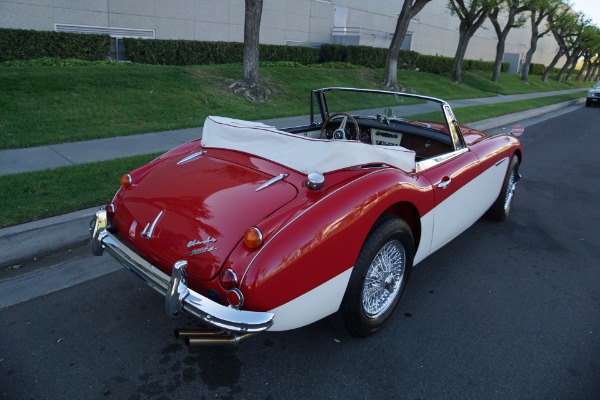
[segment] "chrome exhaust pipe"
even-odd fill
[[[235,333],[222,330],[189,330],[184,329],[180,330],[175,330],[175,338],[183,338],[185,344],[191,347],[211,345],[231,345],[239,343],[242,340],[256,334],[252,332],[242,333]]]

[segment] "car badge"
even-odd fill
[[[190,256],[193,256],[201,254],[212,251],[218,249],[214,246],[210,245],[212,243],[216,243],[217,239],[211,236],[210,236],[205,240],[199,240],[195,239],[188,242],[187,247],[190,248],[195,247],[195,248],[190,251]],[[196,247],[197,246],[202,246],[204,247]]]

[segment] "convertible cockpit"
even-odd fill
[[[423,96],[383,91],[341,88],[329,88],[312,91],[313,103],[310,125],[283,129],[283,131],[312,138],[336,141],[355,141],[376,146],[390,147],[395,146],[414,151],[417,162],[455,151],[461,145],[457,131],[458,127],[448,104],[441,100]],[[340,111],[354,108],[352,103],[373,105],[372,109],[353,111]]]

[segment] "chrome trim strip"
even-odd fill
[[[163,215],[164,211],[160,211],[160,212],[154,220],[148,230],[148,224],[144,229],[139,235],[149,240],[150,239],[152,238],[153,232],[158,221],[161,217]]]
[[[205,151],[199,151],[201,152],[196,152],[187,156],[179,161],[178,160],[177,165],[180,165],[192,160],[196,158],[201,156],[207,152]]]
[[[495,166],[499,166],[504,163],[504,162],[508,160],[508,158],[504,158],[499,161],[495,163]]]
[[[280,175],[276,176],[264,183],[255,190],[255,192],[257,192],[266,188],[282,180],[288,176],[288,174],[278,174]]]
[[[234,332],[261,332],[270,328],[273,324],[274,314],[266,312],[258,312],[239,310],[221,305],[198,293],[188,288],[185,269],[186,265],[185,261],[175,262],[174,271],[171,277],[156,268],[130,249],[104,228],[107,222],[106,211],[97,211],[92,232],[96,232],[96,236],[92,238],[93,242],[99,245],[119,262],[123,266],[131,271],[159,293],[165,297],[165,305],[167,312],[172,317],[177,315],[176,311],[180,310],[188,312],[205,322],[219,328]]]
[[[432,158],[420,161],[415,164],[415,172],[418,173],[430,168],[438,164],[468,151],[470,150],[467,148],[461,148],[461,149]]]

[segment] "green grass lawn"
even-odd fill
[[[340,69],[261,67],[261,80],[275,92],[271,100],[260,103],[252,103],[229,91],[228,86],[241,76],[241,67],[236,65],[178,67],[125,64],[92,66],[46,67],[35,66],[21,67],[0,66],[0,149],[16,148],[200,126],[208,114],[254,120],[308,114],[310,89],[331,86],[381,88],[382,70]],[[36,172],[0,176],[0,227],[7,226],[107,203],[117,189],[120,175],[153,159],[157,155],[148,155]],[[399,81],[416,93],[448,100],[588,87],[589,83],[543,83],[533,76],[529,85],[523,84],[517,75],[502,74],[501,84],[494,84],[487,73],[465,73],[463,85],[456,85],[446,76],[410,71],[399,71]],[[460,122],[466,123],[582,97],[582,92],[564,95],[485,106],[464,107],[454,110]]]
[[[107,204],[112,198],[119,187],[119,182],[121,175],[156,158],[159,154],[146,155],[81,165],[64,167],[49,170],[0,176],[0,227],[12,225],[23,222],[47,217],[98,205]]]
[[[275,92],[268,102],[252,103],[229,91],[228,86],[241,76],[241,65],[192,66],[186,67],[127,64],[51,67],[41,66],[11,67],[0,65],[0,149],[18,148],[201,126],[208,115],[218,115],[251,120],[308,114],[310,89],[331,86],[381,88],[383,70],[262,67],[260,71],[263,82]],[[485,97],[500,94],[534,92],[589,86],[584,84],[550,82],[544,84],[534,75],[529,86],[520,82],[517,75],[504,74],[500,84],[494,84],[486,74],[465,73],[465,83],[456,86],[446,76],[410,71],[399,71],[399,82],[417,93],[447,99]]]

